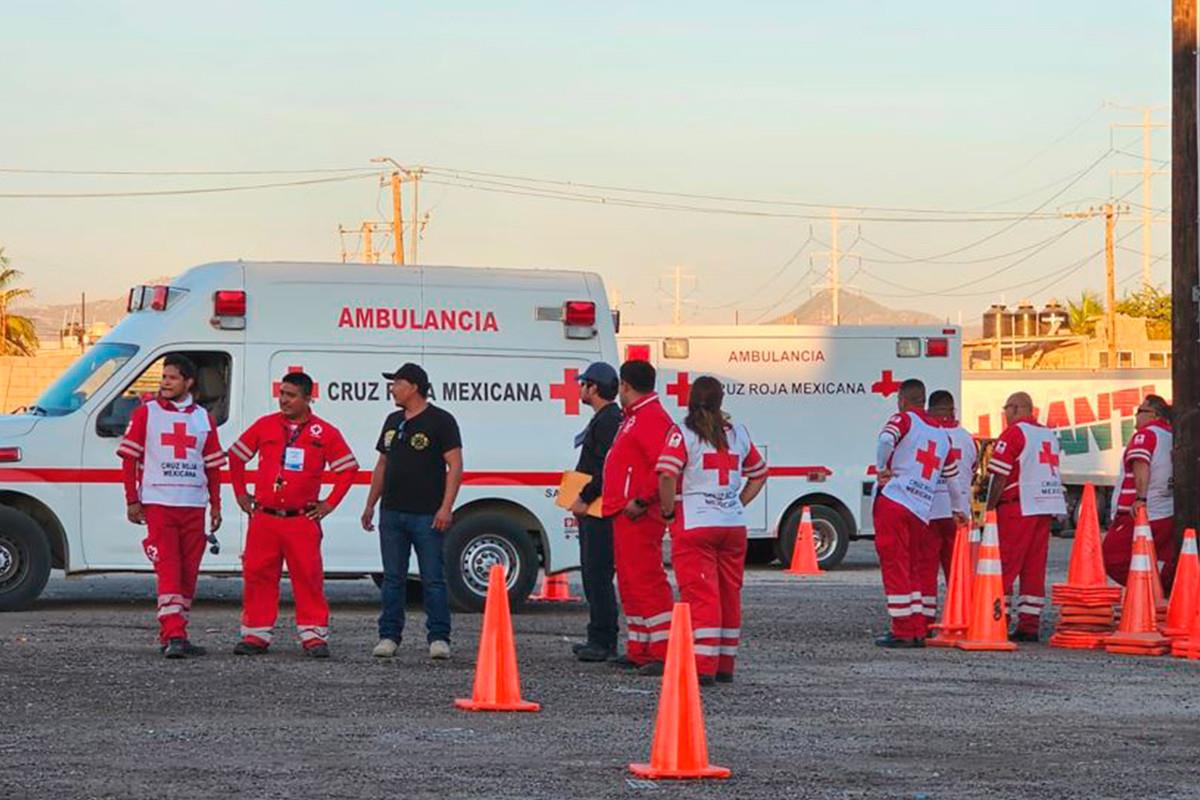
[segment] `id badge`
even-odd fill
[[[284,465],[285,470],[292,471],[299,471],[303,469],[304,465],[304,449],[297,447],[288,447],[285,452]]]

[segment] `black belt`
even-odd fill
[[[282,518],[290,518],[300,516],[306,512],[301,509],[281,509],[262,506],[258,506],[255,510],[271,516]]]

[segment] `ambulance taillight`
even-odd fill
[[[940,337],[926,338],[925,345],[925,353],[926,357],[948,357],[949,353],[949,339]]]
[[[578,339],[593,338],[596,334],[596,304],[591,301],[566,301],[563,306],[562,313],[562,320],[567,338]]]
[[[213,300],[214,314],[211,321],[214,327],[225,330],[243,330],[246,326],[246,292],[239,290],[219,290],[214,293]]]

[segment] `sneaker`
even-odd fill
[[[637,674],[641,676],[658,677],[664,675],[664,662],[660,661],[652,661],[637,667]]]
[[[429,653],[431,658],[437,660],[445,660],[451,658],[451,652],[449,642],[442,640],[435,640],[429,644]]]
[[[247,656],[263,655],[267,653],[267,647],[243,640],[238,642],[233,651],[234,655],[249,655]]]
[[[324,659],[330,658],[331,654],[327,643],[323,642],[318,643],[304,648],[304,654],[309,657],[313,658]]]
[[[576,656],[579,661],[587,663],[598,663],[607,661],[615,655],[616,652],[600,645],[590,644],[577,651]]]
[[[398,648],[398,642],[389,638],[381,638],[373,649],[372,655],[377,658],[391,658],[395,656]]]
[[[163,650],[163,655],[168,659],[182,659],[187,657],[186,647],[185,649],[186,640],[181,638],[171,638]]]
[[[734,673],[717,672],[715,676],[716,683],[734,683]]]

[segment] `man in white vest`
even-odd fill
[[[1016,581],[1020,580],[1020,593],[1015,604],[1017,623],[1009,638],[1018,642],[1037,642],[1045,599],[1046,564],[1052,517],[1066,514],[1065,494],[1059,471],[1060,451],[1058,438],[1054,431],[1038,423],[1034,414],[1032,400],[1027,393],[1019,392],[1010,396],[1003,408],[1006,426],[996,443],[987,469],[992,476],[986,508],[997,511],[1004,591],[1010,597]]]
[[[937,604],[938,568],[940,563],[945,580],[949,581],[954,544],[958,525],[951,506],[949,480],[939,485],[932,505],[930,527],[938,549],[924,566],[922,578],[923,603],[926,617],[932,620],[936,618]],[[969,518],[973,479],[977,458],[977,449],[971,434],[957,421],[954,397],[948,390],[938,390],[931,393],[928,400],[928,415],[939,422],[946,431],[951,443],[950,459],[958,464],[955,480],[966,505],[961,509]]]
[[[889,648],[923,647],[929,621],[925,614],[921,578],[924,565],[931,562],[936,565],[938,548],[929,526],[934,498],[939,486],[957,475],[957,464],[951,457],[951,440],[943,427],[925,412],[925,386],[920,380],[910,379],[902,383],[898,396],[898,412],[889,418],[878,440],[876,460],[878,488],[873,505],[875,544],[879,559],[891,631],[875,640],[876,645]],[[957,482],[947,484],[954,518],[965,522],[965,502]]]
[[[205,508],[210,507],[209,526],[214,533],[221,525],[219,473],[227,461],[218,439],[215,422],[208,411],[196,404],[191,394],[196,372],[194,362],[179,353],[165,356],[158,396],[135,409],[116,454],[122,459],[128,519],[149,529],[142,548],[153,565],[157,580],[157,611],[160,647],[165,656],[172,659],[204,654],[204,649],[189,642],[187,625],[207,536]]]

